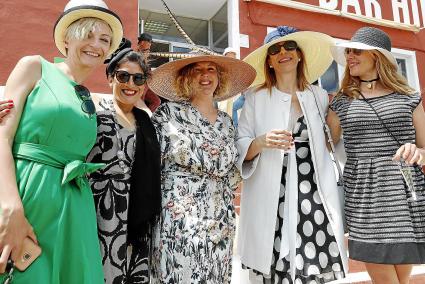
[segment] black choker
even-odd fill
[[[376,78],[371,80],[364,80],[360,79],[361,82],[367,83],[369,83],[365,86],[370,89],[372,88],[372,82],[378,81],[379,79],[379,77]]]

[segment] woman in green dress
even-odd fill
[[[56,23],[54,33],[55,43],[62,54],[66,57],[63,63],[53,64],[38,56],[22,57],[12,72],[6,84],[4,95],[5,99],[13,99],[14,106],[0,129],[0,273],[4,273],[9,257],[14,261],[22,246],[23,240],[28,237],[38,244],[42,249],[42,254],[23,272],[14,271],[14,283],[104,283],[96,225],[96,216],[91,191],[85,175],[103,165],[85,163],[85,157],[96,141],[96,119],[94,106],[87,89],[80,84],[118,47],[122,37],[122,25],[118,16],[108,9],[102,0],[71,0]],[[5,279],[6,274],[0,275],[0,282]]]

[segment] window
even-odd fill
[[[220,3],[214,2],[215,4],[211,6],[213,9],[207,18],[200,19],[183,16],[175,16],[178,22],[196,45],[209,48],[217,53],[221,53],[228,45],[227,2],[220,0]],[[155,12],[155,6],[156,0],[148,2],[147,0],[144,7],[149,7],[153,10],[143,9],[139,10],[141,30],[152,35],[153,39],[153,43],[151,48],[151,52],[178,52],[187,53],[193,50],[191,46],[181,34],[175,26],[169,15],[165,13]],[[152,67],[157,67],[173,59],[165,58],[152,57],[151,63]],[[189,2],[184,5],[190,5]],[[196,15],[196,12],[191,14]]]
[[[192,51],[189,44],[176,42],[171,42],[159,40],[154,40],[151,47],[151,52],[169,52],[188,53]],[[163,64],[176,59],[166,57],[162,57],[150,56],[150,66],[154,68],[159,66]]]
[[[416,55],[415,51],[393,48],[392,51],[396,58],[399,70],[403,76],[405,76],[410,86],[417,90],[420,90],[420,86],[419,82],[417,66]]]
[[[163,42],[153,41],[152,44],[151,48],[151,52],[169,52],[170,50],[170,44],[165,42]],[[149,63],[152,68],[158,67],[163,64],[169,62],[169,58],[163,57],[150,56],[149,59]]]
[[[228,35],[227,12],[227,2],[226,2],[215,15],[211,18],[212,34],[212,43],[211,45],[213,49],[214,50],[221,53],[228,45]]]
[[[319,78],[319,82],[320,86],[324,89],[330,94],[338,91],[339,87],[338,65],[334,60],[332,63],[325,73]]]
[[[399,72],[405,77],[407,78],[406,61],[407,60],[403,59],[398,58],[396,59],[397,63]]]

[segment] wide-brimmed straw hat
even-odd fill
[[[363,27],[356,31],[351,40],[347,42],[343,42],[339,43],[332,47],[331,51],[334,58],[337,63],[344,66],[346,65],[345,50],[347,48],[351,48],[365,50],[376,50],[380,52],[397,68],[397,63],[395,58],[391,51],[391,41],[388,35],[383,31],[379,29],[372,27]]]
[[[100,19],[106,22],[110,27],[113,33],[112,38],[111,47],[107,56],[114,52],[118,47],[121,41],[123,34],[123,29],[121,21],[118,15],[111,11],[105,3],[101,0],[72,0],[65,6],[64,11],[57,21],[54,27],[54,38],[56,46],[62,54],[66,56],[65,39],[65,34],[68,27],[74,22],[82,18],[86,18],[91,17]]]
[[[148,85],[151,90],[158,95],[172,101],[180,101],[185,100],[185,98],[178,96],[174,87],[174,83],[179,71],[184,67],[192,63],[205,62],[214,62],[222,71],[227,73],[229,87],[227,93],[219,97],[214,97],[214,100],[221,101],[236,95],[250,86],[256,75],[256,71],[248,64],[240,60],[224,56],[206,55],[194,55],[188,58],[173,61],[160,66],[153,71],[151,77],[148,81]]]
[[[286,41],[295,41],[303,53],[306,67],[305,74],[309,83],[313,83],[315,81],[325,72],[332,62],[333,60],[330,49],[334,44],[333,38],[323,33],[308,31],[299,31],[294,28],[286,26],[279,26],[277,29],[269,33],[265,38],[264,45],[251,52],[244,60],[256,69],[257,75],[252,85],[253,86],[263,84],[265,81],[264,66],[267,55],[267,51],[269,47],[279,42]]]

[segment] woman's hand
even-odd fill
[[[294,145],[294,141],[291,132],[284,130],[273,130],[263,135],[256,138],[256,139],[259,144],[261,148],[267,148],[274,149],[287,150],[291,149]]]
[[[7,208],[2,208],[0,212],[0,274],[5,272],[6,265],[9,258],[15,260],[20,252],[23,241],[27,236],[31,238],[37,244],[37,240],[32,227],[28,222],[24,215],[24,211],[21,203],[20,206],[13,207]]]
[[[274,149],[287,150],[291,149],[294,145],[294,141],[291,132],[284,130],[273,130],[265,134],[257,137],[256,137],[251,143],[245,157],[245,161],[249,161],[253,159],[265,148]]]
[[[3,118],[9,114],[11,110],[14,106],[13,101],[11,100],[0,100],[0,123],[2,122]]]
[[[407,143],[406,143],[399,148],[396,153],[393,157],[393,161],[399,161],[404,160],[405,164],[412,165],[417,164],[421,166],[423,166],[425,162],[425,150],[421,148],[418,148],[415,144]]]

